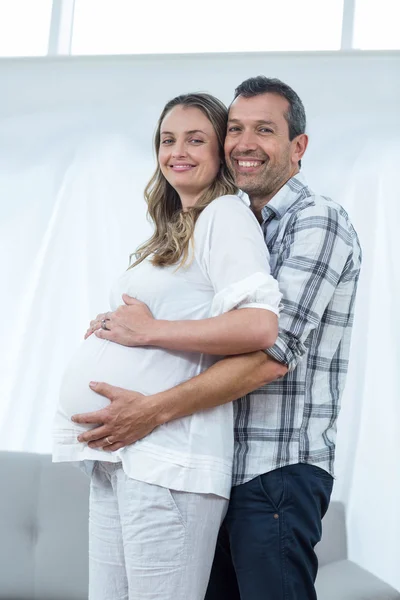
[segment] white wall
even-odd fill
[[[400,53],[351,53],[154,56],[0,60],[0,266],[2,274],[0,360],[0,448],[49,452],[51,421],[63,366],[79,340],[89,318],[106,307],[110,280],[126,266],[127,256],[148,234],[142,190],[153,169],[151,139],[162,104],[177,94],[192,91],[209,91],[229,103],[235,86],[245,78],[259,74],[279,77],[291,85],[303,99],[308,114],[310,146],[302,166],[312,187],[342,203],[350,213],[364,247],[364,265],[360,286],[349,376],[339,426],[336,497],[347,502],[351,557],[400,589],[398,541],[400,537],[400,489],[399,458],[400,387],[395,374],[400,362],[398,300],[400,289],[400,274],[396,263],[400,194],[396,179],[400,157]]]

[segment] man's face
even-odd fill
[[[288,101],[283,97],[273,93],[266,93],[255,97],[247,98],[240,96],[233,102],[230,109],[225,146],[225,154],[227,165],[234,175],[237,186],[248,194],[250,198],[255,197],[267,198],[276,193],[298,170],[298,148],[296,142],[297,138],[291,142],[289,138],[289,130],[285,115],[289,107]]]

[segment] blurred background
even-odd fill
[[[311,187],[344,205],[359,233],[365,257],[358,295],[350,367],[339,425],[334,498],[346,504],[350,558],[400,590],[400,374],[400,274],[399,261],[400,183],[397,179],[400,161],[400,4],[399,0],[256,0],[249,2],[207,0],[188,4],[151,0],[140,3],[128,0],[0,0],[0,258],[1,280],[0,309],[0,450],[49,454],[51,447],[51,428],[61,375],[67,360],[81,340],[91,318],[108,308],[108,291],[113,280],[127,267],[129,255],[151,233],[142,192],[155,166],[151,137],[164,102],[183,92],[208,91],[229,104],[235,87],[248,77],[261,74],[282,79],[296,90],[306,106],[310,144],[302,167]]]

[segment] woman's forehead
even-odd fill
[[[201,130],[208,134],[214,131],[211,123],[204,113],[200,109],[193,107],[176,106],[166,115],[161,124],[161,133],[166,131],[171,132],[175,131],[184,132],[199,130]]]

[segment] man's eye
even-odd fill
[[[271,129],[263,127],[258,130],[262,133],[273,133],[273,131]]]
[[[240,131],[240,128],[236,126],[233,126],[228,128],[228,132],[236,132]]]

